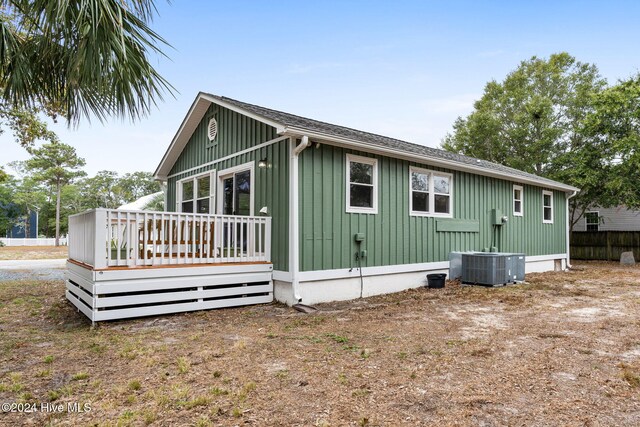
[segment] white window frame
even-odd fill
[[[447,218],[453,218],[453,188],[454,178],[453,174],[440,171],[431,170],[412,166],[409,169],[408,185],[409,191],[409,208],[410,216],[436,217]],[[414,172],[429,175],[428,188],[428,201],[429,211],[414,211],[413,206],[413,199],[412,194],[413,190],[412,185],[412,173]],[[438,176],[449,177],[449,191],[448,195],[449,199],[449,213],[442,213],[434,212],[435,204],[434,174]]]
[[[512,195],[513,201],[513,216],[518,216],[522,217],[524,213],[524,206],[523,208],[524,203],[523,198],[524,200],[524,190],[522,185],[513,185]],[[520,201],[520,211],[516,211],[516,201]],[[516,200],[515,194],[516,190],[518,190],[520,194],[520,198]]]
[[[197,196],[197,183],[198,179],[208,175],[210,180],[209,201],[209,214],[216,214],[216,169],[210,171],[181,179],[176,182],[176,212],[182,212],[183,195],[182,193],[183,183],[187,181],[193,181],[193,209],[196,214],[198,197]]]
[[[378,160],[374,158],[359,156],[351,154],[346,154],[346,171],[345,180],[346,192],[345,190],[346,198],[346,213],[353,213],[378,214],[378,193],[379,189],[378,180]],[[350,163],[357,163],[368,164],[372,166],[372,192],[372,208],[350,206],[350,187],[351,183],[350,178]],[[358,185],[370,185],[368,184],[355,183]]]
[[[595,225],[599,228],[598,229],[594,231],[599,231],[600,219],[599,211],[589,211],[585,212],[585,231],[593,231],[588,229],[589,225]],[[587,215],[590,214],[597,214],[598,219],[597,223],[589,223],[587,219]]]
[[[553,199],[554,199],[552,191],[544,190],[542,192],[542,215],[543,223],[549,224],[553,224],[554,209],[553,205],[554,203]],[[549,195],[550,197],[550,206],[549,206],[551,214],[550,216],[551,218],[550,220],[546,220],[544,214],[546,205],[545,207],[544,201],[545,195]]]
[[[217,211],[222,214],[223,210],[223,180],[233,175],[236,173],[248,170],[250,171],[250,212],[249,216],[254,216],[255,192],[255,173],[254,160],[243,164],[219,171],[217,175],[217,192],[220,196],[217,202]]]

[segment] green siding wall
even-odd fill
[[[564,192],[554,191],[553,207],[554,224],[542,224],[542,188],[524,184],[524,217],[512,216],[512,186],[517,183],[385,157],[324,145],[307,149],[300,154],[300,271],[307,271],[355,267],[356,246],[353,237],[356,232],[367,234],[361,248],[368,251],[362,266],[378,266],[427,262],[446,261],[451,251],[481,250],[491,246],[494,237],[490,211],[495,207],[510,218],[507,224],[496,228],[494,245],[501,251],[523,252],[530,256],[562,253],[566,253],[565,196]],[[453,193],[453,219],[479,221],[479,232],[436,231],[436,223],[442,218],[409,216],[409,169],[411,165],[454,174]],[[345,213],[345,180],[346,171],[345,158],[347,153],[378,158],[378,214]]]
[[[289,140],[284,140],[238,156],[184,173],[181,172],[225,157],[268,141],[278,137],[275,128],[216,105],[212,104],[195,131],[174,165],[169,175],[167,191],[167,211],[176,211],[176,182],[189,176],[198,175],[214,169],[218,171],[249,162],[254,162],[255,185],[255,215],[264,206],[268,207],[269,214],[272,218],[272,261],[276,270],[288,271],[288,238],[289,232],[288,209],[289,174],[288,170],[289,148]],[[208,122],[214,114],[218,123],[218,135],[214,144],[209,141],[207,135]],[[270,166],[264,169],[258,168],[257,164],[259,160],[266,158]]]

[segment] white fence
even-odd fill
[[[0,242],[1,242],[6,246],[55,246],[55,238],[0,238]],[[62,237],[58,240],[60,245],[67,245],[67,238]]]
[[[69,258],[93,266],[97,269],[115,266],[147,266],[212,263],[271,262],[271,217],[212,215],[185,213],[139,211],[128,211],[109,209],[96,209],[69,217]]]

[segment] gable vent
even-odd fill
[[[210,141],[214,141],[217,135],[218,127],[218,126],[217,122],[215,118],[211,118],[208,124],[207,132],[208,134],[208,138]]]

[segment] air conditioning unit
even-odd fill
[[[499,253],[480,253],[466,254],[462,253],[462,282],[465,283],[482,285],[497,286],[524,280],[525,266],[525,254]]]

